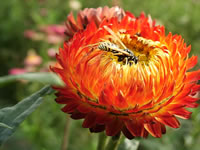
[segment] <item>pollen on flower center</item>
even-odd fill
[[[128,64],[130,65],[134,64],[133,61],[136,65],[138,63],[148,65],[150,61],[153,61],[155,57],[153,57],[159,54],[159,53],[164,52],[163,49],[163,45],[162,47],[159,41],[155,41],[141,37],[137,35],[122,34],[118,34],[119,40],[117,40],[114,38],[109,38],[109,43],[110,41],[113,45],[117,45],[114,47],[113,47],[111,52],[113,59],[118,61],[117,62],[122,64],[124,65]],[[125,52],[124,55],[122,52],[120,55],[116,55],[117,52],[120,53],[117,50],[117,48]],[[120,39],[120,43],[119,41]]]

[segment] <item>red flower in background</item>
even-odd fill
[[[65,104],[63,111],[70,114],[73,119],[80,119],[84,118],[83,127],[90,128],[90,132],[100,132],[106,130],[107,136],[114,136],[122,131],[126,137],[130,139],[134,137],[147,137],[149,133],[155,137],[161,137],[166,131],[165,125],[175,128],[179,128],[180,124],[176,117],[188,119],[191,113],[184,108],[190,108],[197,107],[196,101],[199,99],[190,96],[200,90],[200,85],[196,84],[200,77],[200,70],[191,72],[189,70],[197,64],[197,56],[187,57],[190,50],[179,35],[172,35],[170,32],[166,37],[164,27],[155,24],[150,17],[146,17],[143,13],[137,18],[132,14],[116,7],[110,8],[105,7],[94,9],[86,9],[79,13],[76,22],[70,13],[67,22],[67,34],[72,38],[64,43],[64,47],[60,49],[59,54],[57,54],[58,65],[50,68],[62,78],[66,85],[65,87],[53,87],[58,91],[56,101],[61,104]]]

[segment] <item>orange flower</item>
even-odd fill
[[[155,137],[161,137],[166,131],[165,125],[169,126],[173,128],[178,128],[180,124],[176,117],[188,119],[191,113],[184,108],[192,108],[197,106],[196,102],[198,99],[190,96],[200,90],[200,85],[196,84],[200,77],[200,70],[191,72],[188,71],[197,64],[197,56],[187,57],[190,50],[190,46],[187,47],[180,35],[172,35],[170,32],[166,37],[164,27],[155,24],[150,17],[145,17],[144,13],[137,17],[127,11],[125,15],[120,20],[117,16],[101,19],[97,25],[95,20],[91,19],[86,28],[71,35],[73,36],[69,41],[64,43],[64,48],[60,48],[59,54],[57,55],[57,59],[60,66],[50,68],[62,78],[66,85],[65,87],[53,87],[58,91],[56,101],[61,104],[65,104],[63,111],[70,114],[72,119],[80,119],[84,118],[83,127],[90,128],[90,132],[100,132],[106,130],[107,136],[113,136],[121,132],[128,138],[139,137],[147,137],[149,133]]]

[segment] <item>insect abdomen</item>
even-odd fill
[[[102,42],[104,43],[102,43],[97,47],[100,49],[105,51],[109,51],[114,52],[117,47],[118,49],[117,45],[116,45],[112,43]]]

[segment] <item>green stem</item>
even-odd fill
[[[102,133],[99,133],[99,137],[98,142],[97,150],[104,150],[107,139],[107,137],[104,132],[100,132]]]
[[[69,116],[66,116],[66,122],[65,126],[63,139],[61,147],[61,150],[67,150],[69,136],[69,132],[70,124],[71,121]]]
[[[120,135],[122,134],[119,134],[110,138],[108,143],[105,149],[106,150],[117,150],[117,149],[119,145],[121,140],[120,140],[122,136]]]

